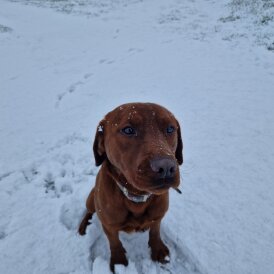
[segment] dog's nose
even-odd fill
[[[160,157],[162,158],[157,157],[159,158],[152,158],[154,159],[150,160],[150,164],[153,171],[154,172],[158,175],[156,176],[162,179],[165,178],[170,178],[174,177],[177,167],[175,160],[168,158]]]

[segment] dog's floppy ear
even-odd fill
[[[183,144],[182,139],[180,126],[177,120],[177,138],[178,138],[177,142],[177,146],[175,154],[178,164],[181,165],[183,162]]]
[[[106,155],[104,141],[104,126],[103,121],[101,121],[98,126],[96,132],[95,139],[93,145],[93,149],[95,160],[95,162],[96,166],[100,166],[106,158]]]

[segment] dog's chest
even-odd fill
[[[127,232],[141,231],[145,231],[146,230],[150,227],[151,221],[150,219],[149,221],[149,209],[144,205],[136,204],[131,204],[128,208],[128,213],[122,229],[123,230]]]

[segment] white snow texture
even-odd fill
[[[162,223],[161,234],[171,253],[170,264],[162,265],[151,261],[148,245],[148,233],[120,235],[127,252],[129,266],[116,266],[116,273],[123,274],[194,274],[274,274],[274,144],[274,1],[251,1],[181,0],[44,0],[2,1],[0,8],[0,273],[11,274],[111,273],[109,267],[109,246],[100,224],[95,214],[84,238],[77,235],[77,228],[85,208],[85,200],[94,183],[98,170],[95,166],[91,148],[97,125],[106,113],[124,102],[155,102],[171,110],[181,123],[184,143],[184,163],[182,167],[181,196],[171,190],[169,210]]]

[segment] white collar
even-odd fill
[[[136,203],[139,203],[146,202],[152,194],[151,193],[144,195],[137,195],[129,193],[128,189],[120,184],[120,183],[116,181],[116,182],[118,186],[122,192],[127,198],[128,199]]]

